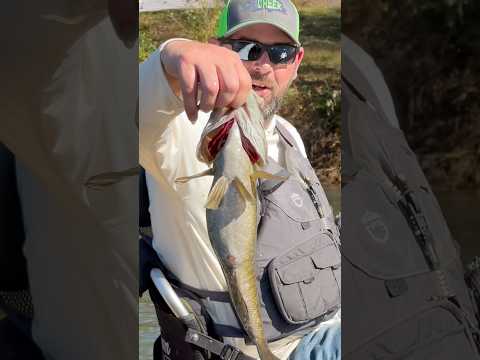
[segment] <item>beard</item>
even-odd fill
[[[283,96],[278,96],[272,95],[272,99],[271,100],[268,104],[264,104],[260,106],[260,109],[265,120],[265,124],[267,128],[273,117],[280,109],[282,104]]]
[[[260,109],[265,120],[265,127],[268,127],[272,120],[274,115],[277,114],[281,107],[284,93],[279,93],[279,89],[278,85],[273,81],[269,80],[266,76],[263,76],[257,73],[251,73],[252,80],[259,82],[264,85],[270,88],[272,96],[270,102],[266,103],[265,101],[260,105]],[[287,87],[288,88],[291,82]]]

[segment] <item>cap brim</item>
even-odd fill
[[[232,35],[236,32],[241,29],[252,25],[261,24],[268,24],[276,27],[281,30],[286,34],[294,41],[296,45],[301,46],[301,43],[293,37],[287,29],[281,25],[267,20],[249,20],[251,21],[246,21],[229,29],[223,36],[223,37],[227,37]]]

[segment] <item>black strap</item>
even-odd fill
[[[384,178],[379,181],[381,186],[392,198],[399,207],[413,234],[429,268],[433,272],[441,269],[440,262],[434,246],[433,236],[431,232],[427,221],[421,207],[418,202],[413,191],[409,187],[408,183],[395,174],[392,168],[384,163],[381,164],[384,170],[390,170],[380,175]]]
[[[406,180],[397,174],[396,170],[383,157],[379,157],[379,161],[383,172],[379,172],[377,183],[383,188],[385,193],[393,202],[397,204],[409,226],[424,257],[426,263],[430,270],[434,280],[439,286],[439,297],[449,299],[457,302],[455,292],[451,286],[446,274],[443,269],[435,247],[433,236],[421,206]],[[392,297],[392,284],[386,284],[387,289]],[[398,290],[405,292],[405,288],[401,286]]]
[[[407,220],[427,262],[429,267],[433,271],[440,270],[440,262],[433,243],[433,237],[425,217],[420,207],[417,202],[414,194],[411,190],[405,189],[402,193],[402,199],[398,204],[401,209],[404,213]]]
[[[0,141],[0,245],[0,290],[7,291],[21,291],[29,289],[28,275],[27,270],[27,262],[22,250],[25,240],[25,235],[20,197],[17,186],[16,161],[14,154],[4,145]]]
[[[139,178],[139,227],[151,227],[151,222],[149,210],[150,200],[149,202],[148,190],[146,180],[146,175],[145,170],[142,169]]]
[[[202,298],[203,299],[208,298],[212,301],[230,303],[230,297],[228,291],[213,291],[200,289],[188,285],[182,282],[164,265],[156,252],[153,248],[153,239],[145,235],[143,235],[140,240],[140,267],[141,275],[146,278],[145,285],[149,284],[150,269],[155,268],[160,268],[166,277],[173,286],[182,289],[186,291],[185,295],[189,295],[194,299]]]
[[[219,356],[223,360],[256,360],[253,358],[248,356],[242,352],[238,349],[229,344],[225,344],[204,334],[190,328],[189,328],[186,335],[185,340],[186,342],[208,351]]]
[[[291,147],[297,150],[294,139],[283,125],[279,123],[279,122],[277,119],[276,125],[276,129],[279,134],[281,139],[285,142]]]

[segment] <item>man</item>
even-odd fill
[[[207,44],[181,39],[173,39],[166,42],[140,66],[139,108],[140,112],[140,163],[146,170],[154,239],[153,246],[168,269],[183,283],[192,288],[218,292],[225,291],[226,285],[222,271],[210,244],[206,225],[204,205],[212,182],[211,178],[201,178],[184,185],[174,184],[177,177],[200,173],[208,168],[196,159],[196,146],[211,111],[215,108],[228,107],[237,108],[245,103],[248,94],[252,89],[265,101],[262,107],[265,123],[269,158],[285,167],[288,147],[282,137],[288,137],[291,146],[306,160],[305,148],[297,131],[289,122],[277,115],[283,96],[294,79],[304,56],[304,50],[299,43],[299,19],[297,10],[290,1],[259,2],[259,1],[233,1],[227,4],[221,16],[217,39],[213,39]],[[272,351],[285,360],[298,345],[302,336],[312,331],[310,327],[270,343]],[[250,356],[257,356],[254,346],[236,341],[235,345]],[[331,209],[321,189],[326,218],[333,219]],[[339,344],[336,340],[332,353],[339,353]]]

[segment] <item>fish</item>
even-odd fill
[[[177,183],[185,182],[197,177],[213,175],[213,182],[205,205],[208,232],[211,244],[220,264],[227,283],[232,305],[246,333],[256,345],[261,360],[279,360],[268,347],[260,311],[260,302],[257,290],[255,258],[257,235],[257,179],[262,178],[278,178],[261,170],[267,160],[267,145],[262,113],[259,104],[262,100],[252,91],[243,107],[236,109],[221,109],[213,111],[202,134],[197,150],[198,159],[212,166],[207,171],[188,177],[177,178]]]

